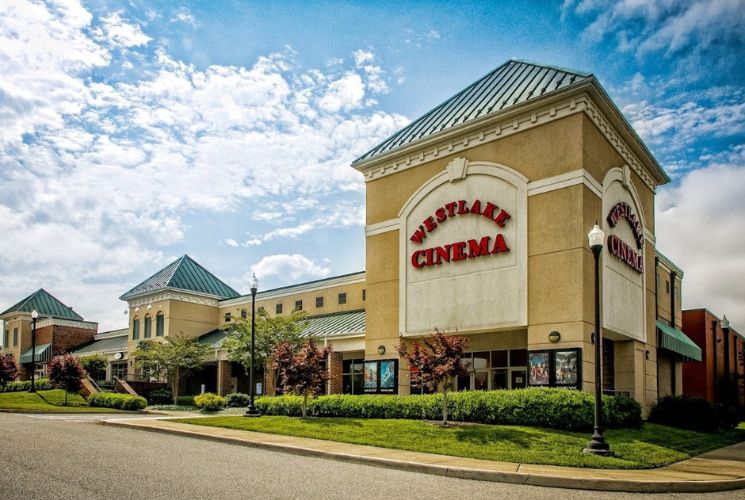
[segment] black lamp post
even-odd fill
[[[246,412],[244,416],[249,417],[258,417],[260,414],[254,405],[255,390],[254,379],[255,340],[255,301],[258,288],[258,281],[255,274],[253,272],[251,283],[252,306],[251,311],[251,360],[249,378],[250,385],[249,398],[249,404]]]
[[[730,404],[731,400],[730,371],[729,332],[730,326],[729,321],[724,314],[720,324],[723,332],[724,352],[724,361],[723,368],[724,372],[723,395],[723,402],[726,404]]]
[[[595,305],[595,327],[594,338],[595,360],[595,397],[594,420],[594,432],[583,453],[602,455],[609,455],[613,454],[602,433],[602,410],[601,406],[602,390],[602,337],[600,321],[600,293],[599,270],[599,261],[604,242],[604,233],[597,223],[588,235],[589,245],[592,251],[594,259]]]
[[[31,386],[29,390],[30,393],[36,393],[35,384],[35,359],[36,337],[36,324],[38,317],[38,313],[35,309],[31,311],[32,325],[32,355],[31,362],[32,360],[31,377]]]

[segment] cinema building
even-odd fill
[[[293,308],[308,312],[308,333],[334,348],[329,360],[329,392],[410,394],[421,389],[410,386],[408,366],[397,354],[397,345],[430,335],[435,328],[469,337],[469,375],[457,380],[458,390],[511,389],[529,386],[569,387],[587,391],[594,390],[594,260],[586,238],[596,221],[606,234],[600,269],[602,288],[603,384],[608,392],[629,394],[648,409],[660,395],[682,393],[682,362],[701,361],[701,350],[680,330],[682,271],[655,249],[654,191],[670,179],[593,75],[570,70],[510,60],[360,156],[352,165],[364,178],[366,189],[366,271],[257,293],[257,305],[271,315],[287,315]],[[131,354],[140,340],[172,335],[194,335],[215,349],[208,369],[194,380],[221,393],[248,389],[241,369],[229,361],[221,347],[225,325],[250,311],[251,296],[240,294],[185,255],[120,297],[130,305],[127,350],[131,377],[136,376]],[[658,283],[668,281],[673,286],[662,290]]]

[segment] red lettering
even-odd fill
[[[435,247],[436,256],[436,260],[434,264],[441,265],[443,261],[450,263],[450,251],[451,245],[448,244],[443,247]]]
[[[478,215],[481,215],[481,204],[480,200],[476,199],[473,203],[470,210],[470,213]]]
[[[425,265],[429,267],[430,266],[434,265],[433,256],[433,248],[429,248],[425,250],[426,257],[426,261]]]
[[[419,262],[419,257],[421,257],[425,252],[422,250],[417,250],[412,254],[411,258],[411,262],[413,266],[413,267],[418,269],[424,266],[424,264]]]
[[[465,260],[467,258],[467,254],[465,252],[466,243],[462,241],[458,242],[452,244],[452,248],[453,252],[452,256],[452,260],[455,261]]]
[[[494,244],[491,252],[492,254],[503,253],[509,252],[510,250],[507,246],[502,234],[496,235]]]
[[[423,223],[426,228],[428,232],[432,232],[437,226],[437,225],[434,221],[434,220],[431,215],[430,217],[429,217],[423,221]]]
[[[465,200],[459,200],[458,203],[458,215],[463,215],[469,213],[469,209],[467,205]]]
[[[447,209],[449,218],[450,217],[454,217],[455,215],[456,202],[450,202],[445,205],[446,210]]]
[[[435,212],[436,219],[438,223],[441,223],[445,221],[447,217],[446,213],[444,208],[440,207],[442,208],[438,208]]]
[[[499,207],[488,201],[482,213],[483,216],[493,220],[494,218],[494,212],[499,209]]]
[[[500,227],[504,227],[506,221],[512,217],[505,210],[501,210],[501,211],[497,216],[495,219],[495,223]]]
[[[411,241],[414,242],[422,244],[422,239],[426,237],[426,235],[422,226],[418,226],[420,227],[414,232],[410,238]]]
[[[469,252],[467,257],[471,258],[489,254],[489,244],[490,236],[484,236],[478,242],[474,239],[468,240]]]

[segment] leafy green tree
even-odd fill
[[[272,352],[272,365],[279,375],[279,381],[283,389],[288,392],[294,392],[303,396],[302,413],[303,418],[307,418],[308,399],[323,390],[323,385],[328,379],[328,373],[325,362],[331,350],[330,346],[318,349],[313,338],[308,338],[299,350],[292,344],[288,342],[282,342],[277,344]]]
[[[65,397],[64,404],[67,405],[68,399],[68,393],[72,391],[76,392],[80,390],[82,380],[85,376],[85,372],[82,367],[77,357],[67,354],[61,356],[56,356],[51,359],[48,365],[48,378],[55,386],[64,388],[65,392]]]
[[[101,354],[93,354],[91,355],[80,358],[80,363],[90,377],[96,380],[101,380],[105,377],[107,364],[108,364],[107,358]]]
[[[0,355],[0,387],[5,388],[5,385],[10,382],[13,382],[18,377],[17,367],[11,354],[5,355]]]
[[[452,389],[454,377],[469,374],[461,362],[469,340],[464,337],[456,335],[449,336],[436,329],[434,334],[429,338],[425,338],[420,342],[415,341],[408,346],[402,342],[398,349],[399,354],[407,359],[410,369],[410,376],[412,384],[421,385],[433,391],[440,389],[443,395],[443,425],[448,425],[448,391]]]
[[[266,311],[259,311],[256,316],[255,347],[256,367],[265,367],[275,347],[281,343],[288,343],[295,349],[299,349],[303,344],[306,338],[301,336],[302,331],[307,327],[308,323],[305,319],[305,313],[301,311],[294,311],[288,316],[280,316],[270,317]],[[229,359],[242,365],[247,375],[249,374],[251,363],[251,320],[250,315],[247,319],[240,318],[225,326],[229,333],[221,346],[227,353]],[[274,369],[273,378],[275,387],[277,387],[278,375]]]
[[[211,350],[209,346],[199,343],[196,338],[181,336],[169,337],[162,340],[150,340],[141,342],[134,353],[136,365],[152,376],[164,379],[170,384],[174,403],[176,404],[179,393],[180,380],[188,374],[201,368],[204,364],[207,356]]]

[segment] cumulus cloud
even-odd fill
[[[300,280],[323,278],[329,276],[331,272],[330,268],[319,265],[301,254],[277,254],[263,257],[258,263],[252,266],[251,271],[255,273],[259,279],[274,276],[285,282],[296,282]]]
[[[741,158],[739,163],[714,163],[709,166],[686,174],[677,186],[662,189],[658,195],[656,219],[657,247],[684,270],[683,292],[684,308],[707,308],[719,316],[726,314],[737,331],[745,332],[745,261],[741,250],[745,247],[745,233],[740,229],[745,228],[745,158]]]
[[[167,263],[161,247],[180,243],[190,227],[184,220],[185,214],[245,212],[258,215],[270,202],[275,204],[260,223],[274,224],[276,230],[303,225],[292,218],[310,207],[294,200],[317,200],[333,196],[341,204],[359,204],[364,181],[349,165],[355,157],[408,122],[404,117],[379,111],[370,106],[376,87],[365,68],[301,71],[293,65],[291,52],[264,55],[248,66],[211,66],[201,69],[174,58],[163,46],[152,51],[147,28],[118,11],[96,18],[76,1],[42,3],[21,0],[0,3],[0,147],[0,272],[4,277],[0,303],[16,301],[20,290],[43,286],[63,291],[64,296],[87,296],[87,316],[104,320],[111,328],[121,325],[120,307],[115,298],[155,266]],[[140,64],[127,78],[92,78],[93,72],[107,71],[126,55]],[[226,245],[252,246],[258,237],[224,239]],[[99,303],[91,297],[103,297],[101,289],[114,289],[111,302]],[[311,265],[309,273],[326,273],[328,268]],[[336,224],[329,214],[326,227]]]

